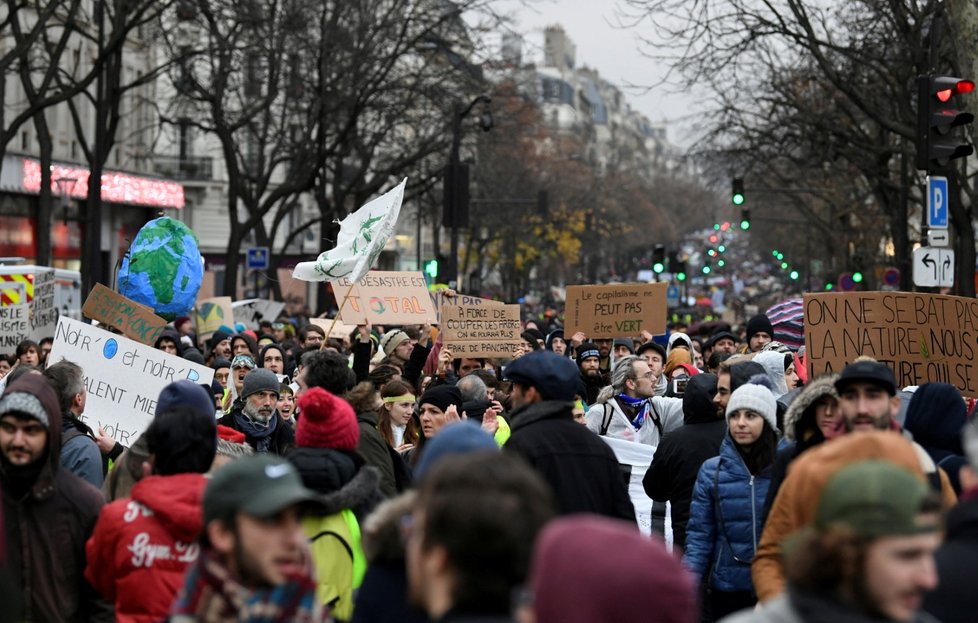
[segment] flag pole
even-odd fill
[[[356,282],[351,280],[351,284],[343,298],[340,304],[337,312],[333,319],[326,333],[326,337],[323,341],[320,350],[325,350],[330,335],[346,303],[352,292],[353,287],[355,286]]]

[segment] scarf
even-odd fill
[[[642,427],[650,407],[650,401],[646,398],[634,398],[620,393],[617,398],[620,402],[632,409],[637,409],[637,413],[631,421],[632,425],[636,431]]]
[[[249,439],[255,439],[255,452],[262,453],[268,453],[271,442],[271,436],[277,428],[279,418],[276,412],[267,423],[262,423],[252,420],[245,415],[242,410],[234,414],[234,421],[239,431],[243,432]]]
[[[189,623],[197,621],[206,621],[214,623],[309,623],[326,621],[326,613],[315,596],[316,586],[309,563],[303,574],[290,577],[284,584],[269,588],[251,590],[230,577],[228,570],[217,560],[212,551],[204,549],[196,562],[188,569],[183,587],[172,607],[170,621],[174,623]]]

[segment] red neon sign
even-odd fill
[[[135,176],[117,172],[103,172],[102,177],[101,196],[103,201],[122,204],[129,204],[163,208],[183,208],[185,204],[184,189],[182,185],[174,182]],[[62,192],[56,181],[60,178],[73,178],[75,181],[69,192],[72,197],[83,199],[87,197],[89,170],[81,168],[55,164],[51,166],[51,190],[54,195],[60,196]],[[39,162],[31,159],[24,159],[22,184],[25,191],[39,194],[41,179],[41,167]]]

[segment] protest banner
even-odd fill
[[[159,394],[171,382],[186,379],[195,383],[209,386],[213,379],[213,370],[86,323],[63,316],[58,320],[49,362],[68,360],[80,366],[84,373],[87,392],[86,415],[82,417],[94,430],[102,426],[117,442],[130,447],[153,419]]]
[[[343,339],[349,337],[354,330],[356,330],[357,326],[339,322],[335,322],[331,319],[311,318],[309,320],[310,323],[320,327],[327,332],[327,338]]]
[[[247,299],[245,300],[232,302],[233,317],[235,322],[245,325],[247,329],[257,330],[262,320],[274,321],[285,307],[286,303],[262,299]]]
[[[199,340],[205,341],[215,332],[222,328],[230,332],[234,332],[234,315],[231,297],[214,297],[209,299],[199,300],[195,309],[194,318]]]
[[[489,306],[501,306],[506,304],[504,302],[467,295],[457,294],[453,296],[446,295],[447,288],[443,288],[436,291],[429,292],[429,295],[434,304],[434,307],[437,313],[437,319],[440,324],[441,320],[441,307],[448,305],[466,305]]]
[[[55,269],[37,269],[33,275],[33,299],[31,305],[31,340],[38,341],[47,338],[53,337],[57,323],[58,311],[55,301]]]
[[[653,500],[646,494],[643,483],[643,479],[651,464],[655,451],[655,447],[631,441],[605,436],[600,437],[614,452],[620,465],[629,466],[630,476],[628,486],[628,493],[635,510],[636,520],[642,533],[649,536],[652,532],[652,520],[651,516]],[[672,545],[673,537],[670,516],[667,514],[665,533],[662,535],[668,546]]]
[[[99,283],[96,283],[82,309],[84,315],[101,323],[120,330],[125,336],[147,345],[153,345],[165,327],[166,321],[155,314],[151,308],[135,302]]]
[[[13,355],[18,344],[31,337],[30,316],[30,305],[26,304],[12,305],[0,306],[0,353]]]
[[[914,386],[929,382],[940,382],[952,384],[967,396],[978,396],[978,364],[975,360],[978,349],[978,299],[907,292],[851,292],[847,293],[805,294],[804,299],[804,316],[806,351],[810,378],[840,370],[859,356],[868,356],[889,366],[894,373],[898,387]]]
[[[590,339],[601,338],[630,337],[640,335],[643,330],[656,335],[666,333],[667,305],[667,283],[660,282],[648,284],[584,285],[568,286],[565,316],[565,335],[569,337],[580,330]]]
[[[365,319],[375,325],[397,324],[402,325],[435,323],[437,319],[436,309],[428,293],[426,281],[420,271],[399,272],[395,271],[370,271],[356,283],[352,283],[347,279],[332,281],[335,293],[348,293],[347,302],[339,312],[338,320],[347,324],[363,324]]]
[[[483,300],[477,303],[446,305],[441,308],[441,325],[443,345],[452,352],[454,358],[512,357],[521,343],[520,305],[490,304]]]

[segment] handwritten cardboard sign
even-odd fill
[[[349,296],[339,315],[339,319],[345,323],[354,325],[363,323],[365,318],[375,325],[400,324],[404,325],[437,323],[436,309],[428,293],[426,281],[420,271],[399,272],[395,271],[370,271],[351,288],[351,281],[344,279],[332,282],[338,302],[349,292]]]
[[[144,344],[153,345],[165,327],[166,321],[155,314],[151,308],[135,302],[103,285],[96,282],[82,309],[84,315],[106,325],[116,328],[126,336]]]
[[[665,333],[667,317],[667,283],[662,282],[647,284],[585,285],[568,286],[565,316],[565,335],[570,336],[579,331],[591,339],[638,336],[644,329],[655,335]]]
[[[869,356],[887,365],[893,370],[898,387],[918,385],[929,382],[942,382],[954,385],[965,395],[978,397],[978,299],[905,292],[853,292],[847,293],[806,294],[804,298],[805,337],[810,377],[841,370],[845,365],[861,355]]]
[[[248,329],[257,330],[262,320],[274,321],[285,307],[285,303],[281,302],[262,299],[247,299],[245,300],[232,302],[233,315],[235,323],[240,323],[246,326]]]
[[[335,323],[332,319],[310,318],[309,322],[322,328],[327,334],[327,338],[333,338],[341,340],[350,336],[352,332],[356,330],[357,326],[344,323],[337,320]]]
[[[194,319],[197,330],[198,340],[205,341],[214,333],[222,328],[230,332],[234,332],[234,314],[231,297],[214,297],[209,299],[199,300],[194,313]]]
[[[33,281],[33,299],[31,305],[31,339],[39,341],[45,338],[53,337],[55,331],[58,315],[58,311],[55,301],[55,271],[51,269],[45,270],[39,269],[34,272]]]
[[[447,288],[443,288],[439,290],[428,293],[433,302],[438,315],[438,321],[441,322],[441,307],[448,305],[468,305],[491,306],[497,306],[506,305],[503,302],[469,295],[457,294],[453,297],[446,294]]]
[[[477,304],[446,305],[441,308],[441,325],[443,342],[455,358],[510,357],[515,353],[521,342],[520,305],[488,304],[482,302]]]
[[[101,426],[115,439],[124,445],[130,446],[153,419],[159,394],[171,382],[186,379],[209,386],[213,378],[213,370],[85,323],[63,316],[59,318],[49,358],[50,363],[65,360],[72,361],[83,369],[87,394],[85,417],[93,429]]]
[[[0,306],[0,353],[13,354],[18,344],[22,341],[30,338],[31,334],[30,319],[30,304],[25,304],[18,305]]]

